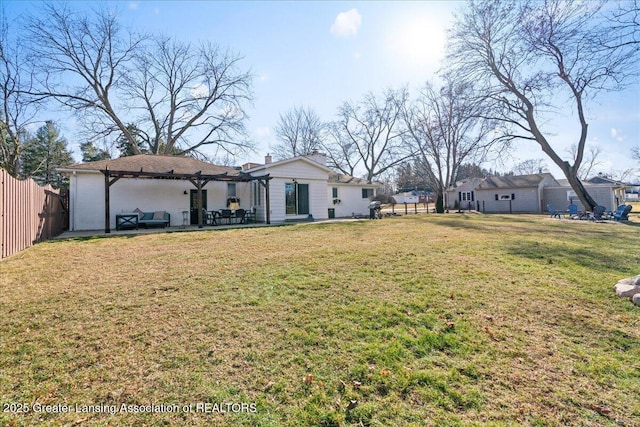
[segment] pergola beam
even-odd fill
[[[183,180],[187,180],[195,186],[197,191],[198,227],[203,228],[202,197],[202,188],[211,181],[234,182],[244,182],[257,181],[265,188],[266,198],[266,223],[270,224],[269,180],[272,179],[267,175],[256,177],[244,172],[240,172],[239,175],[228,175],[228,173],[218,174],[203,174],[199,171],[195,173],[181,173],[177,174],[172,171],[166,172],[145,172],[141,167],[140,171],[124,171],[104,169],[99,171],[105,176],[105,233],[110,234],[110,187],[121,178],[163,179]]]

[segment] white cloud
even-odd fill
[[[355,52],[353,56],[353,57],[355,61],[359,61],[360,60],[362,56],[360,52]]]
[[[613,139],[618,142],[622,142],[626,140],[626,135],[615,128],[611,128],[610,134]]]
[[[346,12],[339,13],[330,29],[331,34],[340,37],[356,36],[361,25],[361,16],[355,8],[354,8]]]
[[[139,7],[139,6],[138,2],[134,1],[128,3],[130,4],[128,5],[129,9],[133,10],[137,10]]]

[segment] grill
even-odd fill
[[[370,214],[369,219],[378,219],[382,218],[381,209],[381,202],[379,201],[372,201],[369,205]]]

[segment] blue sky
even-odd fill
[[[254,103],[249,109],[248,129],[258,148],[256,153],[236,160],[237,165],[249,161],[260,161],[276,142],[273,130],[280,114],[294,106],[313,107],[323,120],[332,120],[340,104],[346,100],[358,100],[367,92],[379,93],[385,88],[407,85],[414,94],[428,80],[433,80],[443,55],[446,38],[445,30],[452,23],[454,11],[464,3],[453,1],[369,2],[292,2],[248,1],[224,2],[133,1],[108,3],[119,10],[125,24],[147,32],[160,32],[184,41],[211,40],[244,56],[243,65],[254,72]],[[640,144],[640,85],[636,84],[624,93],[606,94],[589,105],[589,144],[600,146],[602,164],[596,170],[607,173],[640,166],[630,158],[630,147]],[[506,170],[513,164],[528,159],[546,157],[534,142],[521,142],[509,157],[502,156],[505,165],[485,164],[487,168]],[[577,138],[577,133],[568,120],[556,129],[555,144],[568,148]],[[37,2],[4,1],[4,7],[9,19],[23,12],[37,10]],[[59,123],[64,135],[71,143],[79,160],[78,142],[73,133],[73,124]],[[545,161],[557,178],[561,175],[549,159]],[[91,4],[87,2],[72,2],[73,7],[83,8]]]

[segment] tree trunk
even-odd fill
[[[436,201],[436,213],[444,213],[444,196],[442,192],[443,191],[438,191]]]
[[[563,173],[568,180],[571,187],[584,207],[585,210],[593,211],[593,208],[599,204],[591,197],[591,196],[587,191],[577,175],[577,171],[573,168],[566,162],[562,165],[561,165]]]

